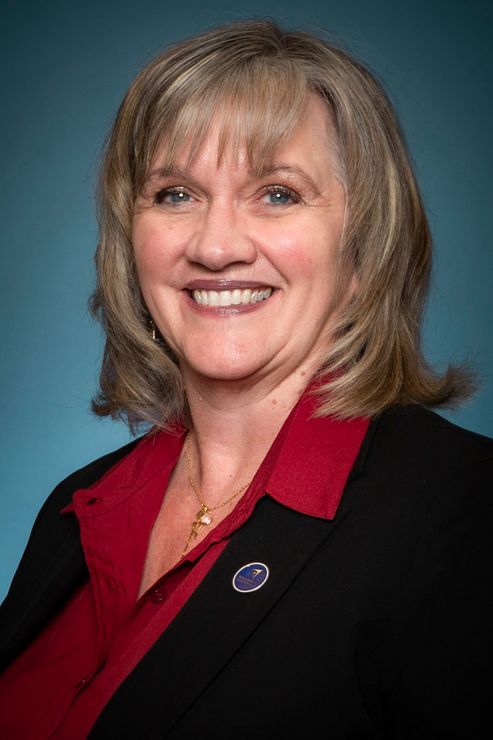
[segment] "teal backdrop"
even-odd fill
[[[0,598],[5,593],[40,505],[56,483],[74,469],[129,440],[124,426],[92,418],[88,409],[95,388],[101,354],[101,331],[88,317],[86,301],[93,284],[93,254],[96,242],[94,187],[102,142],[127,86],[138,70],[164,45],[218,23],[246,17],[270,17],[290,26],[326,30],[378,73],[396,106],[407,136],[424,197],[436,245],[435,270],[426,323],[425,344],[430,360],[442,368],[448,360],[472,359],[483,377],[483,387],[468,406],[449,416],[460,425],[493,436],[492,171],[492,3],[488,0],[415,0],[406,3],[393,0],[316,0],[265,2],[246,0],[234,2],[191,0],[181,3],[165,0],[5,1],[1,2],[2,106],[0,145],[2,149],[1,184],[1,335]]]

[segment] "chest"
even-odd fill
[[[142,731],[143,722],[158,723],[160,734],[178,739],[199,736],[206,716],[222,716],[217,737],[291,737],[311,734],[326,722],[330,706],[330,727],[344,730],[334,737],[374,737],[368,723],[367,706],[379,702],[372,697],[373,686],[377,686],[383,636],[401,580],[403,565],[397,557],[388,558],[384,547],[378,556],[375,539],[364,522],[349,514],[333,522],[300,516],[268,499],[261,501],[252,516],[235,535],[206,578],[150,652],[141,668],[108,706],[108,716],[118,721],[128,704],[132,704],[131,723],[136,712],[135,691],[142,691],[140,715],[134,729]],[[267,564],[270,574],[263,588],[238,594],[231,580],[243,565],[255,562]],[[101,721],[99,737],[111,736],[107,725]],[[149,713],[150,701],[154,701],[153,712]]]
[[[143,569],[143,573],[139,591],[139,597],[155,584],[158,580],[173,568],[185,555],[189,553],[207,537],[210,533],[231,511],[234,504],[205,514],[200,504],[192,492],[188,491],[182,480],[178,479],[171,482],[151,531]]]

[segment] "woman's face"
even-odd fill
[[[335,175],[328,143],[331,131],[324,103],[313,95],[305,120],[299,125],[290,142],[278,149],[268,169],[260,176],[251,172],[245,152],[234,158],[228,151],[218,163],[218,133],[221,126],[214,122],[194,161],[187,167],[187,149],[180,154],[172,172],[160,172],[164,159],[162,151],[157,154],[145,191],[138,199],[133,224],[133,242],[139,279],[144,299],[158,329],[177,355],[186,378],[196,373],[203,378],[222,380],[255,380],[267,378],[277,384],[289,375],[304,370],[313,373],[323,361],[337,309],[350,297],[354,281],[347,280],[341,295],[336,296],[336,273],[345,213],[345,190]]]

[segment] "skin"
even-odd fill
[[[356,288],[355,279],[349,275],[337,292],[337,269],[346,208],[345,188],[337,178],[328,143],[332,130],[324,103],[315,94],[291,140],[276,151],[270,170],[259,178],[252,174],[244,151],[234,158],[229,151],[217,162],[220,111],[194,161],[187,167],[187,148],[178,156],[175,173],[161,173],[165,152],[158,152],[146,187],[138,199],[133,222],[133,241],[138,275],[144,299],[157,327],[179,358],[193,420],[192,449],[195,479],[208,506],[219,504],[253,476],[292,407],[323,360],[337,313]],[[179,461],[151,537],[143,588],[179,559],[198,506],[187,480],[184,461]],[[252,284],[274,289],[270,298],[252,306],[217,309],[198,305],[191,297],[191,288],[246,287]],[[232,509],[236,501],[216,513],[215,524]]]

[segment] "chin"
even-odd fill
[[[229,358],[219,357],[221,358],[210,358],[205,364],[203,358],[196,362],[188,360],[187,363],[195,373],[210,380],[225,381],[235,381],[249,378],[262,370],[265,364],[258,359],[236,358],[236,361]]]

